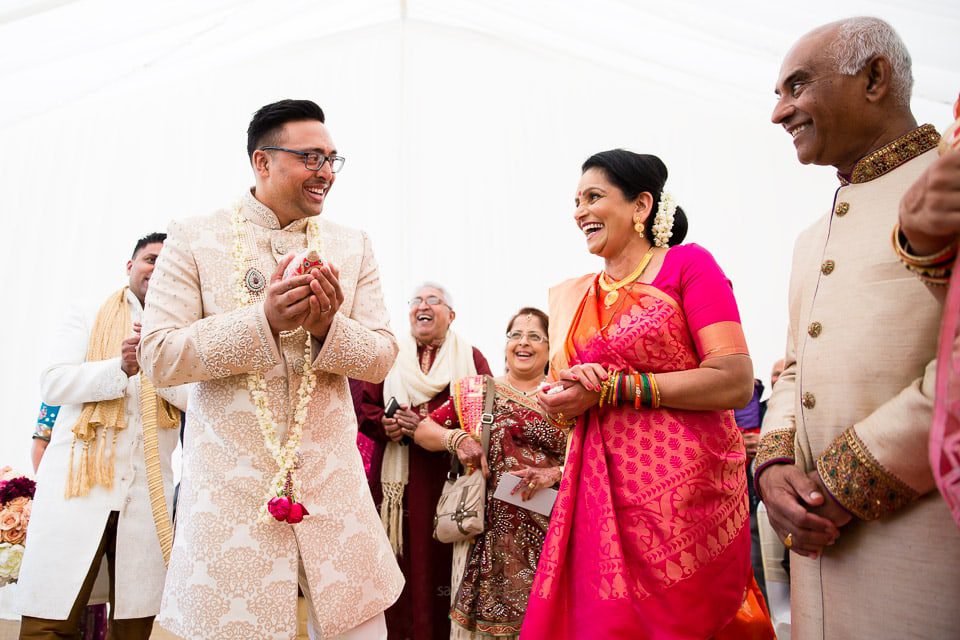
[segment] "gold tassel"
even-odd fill
[[[119,431],[125,428],[125,395],[116,399],[84,403],[79,418],[73,427],[74,441],[71,449],[70,466],[65,493],[67,498],[87,495],[95,484],[101,484],[109,489],[113,486],[116,440]],[[132,327],[129,305],[126,300],[127,286],[109,297],[99,309],[90,336],[86,357],[87,362],[100,361],[115,357],[120,353],[122,343]],[[78,465],[74,466],[74,448],[79,440],[84,444]],[[106,433],[108,429],[112,431],[109,455],[106,450],[107,446]]]

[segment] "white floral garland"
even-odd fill
[[[668,246],[669,241],[673,234],[673,228],[677,204],[672,195],[665,191],[662,191],[653,225],[651,229],[654,237],[654,245],[658,247],[664,247]]]
[[[294,472],[298,463],[299,451],[310,398],[316,384],[316,376],[310,363],[311,349],[311,335],[307,332],[304,350],[305,361],[302,378],[297,392],[298,398],[291,429],[287,435],[286,443],[281,446],[274,417],[269,407],[266,381],[261,373],[256,371],[247,374],[247,386],[256,409],[257,418],[265,444],[279,467],[271,482],[267,500],[263,504],[259,516],[261,522],[270,521],[267,505],[273,496],[286,496],[297,503],[301,488],[299,480]],[[243,226],[247,222],[241,212],[242,205],[237,203],[233,218],[235,241],[233,252],[235,264],[235,298],[240,307],[251,305],[250,293],[245,282],[245,264],[246,254],[243,239]],[[321,251],[318,232],[315,224],[312,220],[308,222],[307,236],[309,245],[312,236],[314,250]]]

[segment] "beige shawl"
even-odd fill
[[[127,427],[125,415],[125,395],[115,399],[84,403],[80,416],[73,427],[74,441],[70,451],[69,470],[65,494],[67,498],[87,495],[96,483],[109,489],[113,487],[116,439],[119,432]],[[129,335],[132,326],[130,310],[126,298],[127,287],[123,287],[107,299],[98,311],[90,337],[86,358],[87,362],[104,360],[116,357],[120,354],[123,340]],[[157,423],[161,428],[179,427],[179,410],[157,396],[150,385],[149,389],[141,389],[141,393],[151,394],[156,407]],[[79,441],[82,447],[78,466],[74,468],[74,454]],[[105,459],[109,447],[109,459]]]
[[[399,354],[395,364],[384,381],[384,399],[395,398],[400,403],[411,407],[421,405],[431,400],[453,381],[476,373],[472,347],[450,329],[428,373],[421,371],[415,340],[409,336],[401,341]],[[408,481],[409,456],[407,446],[389,441],[384,453],[381,477],[383,496],[381,507],[381,517],[395,554],[401,556],[403,544],[401,512],[404,489]]]

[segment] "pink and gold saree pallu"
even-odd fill
[[[624,638],[653,639],[708,638],[725,629],[739,638],[773,638],[765,606],[752,578],[744,448],[731,411],[691,411],[666,408],[637,410],[624,406],[589,410],[574,427],[566,469],[530,598],[521,638]],[[698,368],[701,354],[722,355],[747,352],[731,290],[726,286],[729,303],[713,306],[720,313],[703,327],[689,326],[679,302],[653,285],[634,284],[624,302],[606,309],[598,297],[596,279],[572,316],[565,352],[569,364],[598,362],[613,370],[660,373]]]

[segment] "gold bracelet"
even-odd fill
[[[899,259],[906,267],[927,268],[948,268],[957,254],[957,241],[955,240],[939,251],[933,254],[924,256],[918,256],[910,253],[908,243],[901,230],[898,222],[893,229],[892,244]]]
[[[655,409],[660,407],[661,403],[661,399],[660,392],[659,388],[656,382],[654,374],[650,373],[648,376],[651,388],[651,408]]]
[[[447,451],[453,455],[457,455],[457,450],[464,437],[470,437],[463,429],[454,429],[450,431],[450,435],[447,441],[446,446]]]

